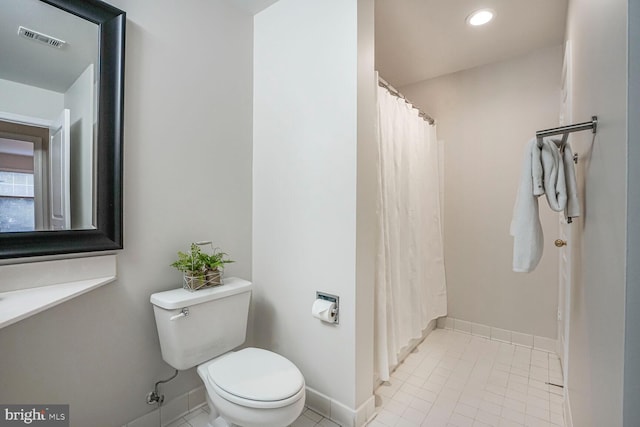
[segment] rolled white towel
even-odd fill
[[[548,203],[551,209],[557,212],[565,211],[567,201],[567,192],[565,178],[565,169],[562,155],[558,146],[563,146],[563,138],[557,138],[549,137],[542,140],[538,140],[538,144],[541,145],[541,160],[544,178],[543,179],[544,192]]]

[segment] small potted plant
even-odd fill
[[[182,272],[184,276],[184,288],[191,291],[222,284],[222,277],[224,265],[233,261],[229,259],[227,254],[217,249],[212,249],[211,255],[203,252],[200,246],[206,244],[211,244],[211,242],[204,242],[200,243],[191,243],[189,252],[184,252],[178,251],[178,259],[170,265]]]
[[[210,286],[214,286],[222,284],[222,277],[225,264],[235,262],[228,258],[228,254],[215,247],[211,254],[201,253],[201,259],[204,264],[206,271],[205,276],[206,282],[210,283]]]

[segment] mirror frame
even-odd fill
[[[124,79],[126,13],[99,0],[39,0],[63,11],[97,24],[99,32],[98,87],[98,108],[96,172],[97,181],[96,190],[96,228],[87,230],[41,231],[0,233],[0,259],[115,250],[123,248],[123,143]]]

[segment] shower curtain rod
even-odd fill
[[[588,130],[592,130],[592,133],[595,134],[597,130],[597,125],[598,121],[597,116],[593,116],[591,121],[554,128],[538,131],[536,133],[536,137],[539,138],[556,135],[565,134],[578,131]]]
[[[421,110],[417,107],[411,102],[401,93],[387,82],[382,77],[378,76],[378,85],[386,89],[393,95],[402,99],[407,103],[411,105],[414,109],[418,110],[418,116],[421,117],[431,125],[435,125],[435,119],[426,113]]]

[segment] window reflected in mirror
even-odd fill
[[[34,193],[33,178],[33,173],[25,173],[0,171],[0,232],[14,232],[35,231]]]

